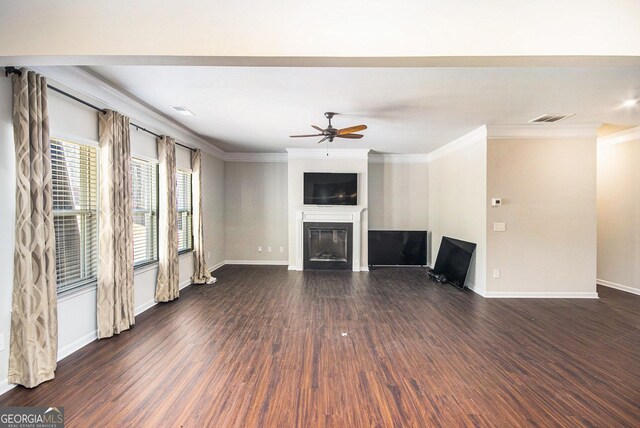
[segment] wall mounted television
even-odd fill
[[[444,236],[443,235],[435,265],[429,276],[435,277],[439,282],[447,282],[460,288],[464,288],[472,257],[477,244]]]
[[[304,172],[304,205],[357,205],[357,187],[358,177],[357,173],[318,173]]]

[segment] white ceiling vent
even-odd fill
[[[573,114],[546,114],[533,119],[528,122],[530,123],[552,123],[560,121],[575,115],[575,113]]]
[[[172,108],[179,113],[183,115],[195,116],[193,115],[195,114],[191,112],[191,111],[184,107],[180,106],[173,106]]]

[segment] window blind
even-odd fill
[[[157,261],[157,164],[134,158],[131,160],[132,180],[133,226],[134,266],[138,266],[152,262]]]
[[[97,198],[97,150],[92,147],[59,140],[51,140],[53,206],[56,253],[57,293],[72,289],[90,282],[95,281],[97,273],[98,223]]]
[[[177,201],[178,223],[178,233],[179,243],[178,247],[179,251],[192,250],[192,194],[191,173],[183,170],[177,170],[176,174],[177,186]]]

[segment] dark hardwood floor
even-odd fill
[[[187,287],[178,301],[153,307],[137,318],[135,327],[116,338],[94,342],[60,362],[55,379],[32,390],[19,387],[0,397],[0,406],[22,405],[64,406],[68,426],[94,427],[99,426],[281,427],[296,426],[443,426],[640,426],[640,297],[600,287],[600,300],[491,300],[428,281],[422,269],[378,269],[369,273],[331,272],[288,272],[285,267],[227,266],[217,271],[218,284]]]

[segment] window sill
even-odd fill
[[[149,262],[135,266],[134,267],[134,275],[140,274],[148,271],[153,270],[158,268],[158,262],[157,260],[155,261]]]
[[[193,252],[193,249],[187,249],[179,251],[178,256],[185,256],[183,255],[189,254]]]
[[[97,280],[82,285],[69,290],[66,290],[60,293],[58,293],[57,298],[58,303],[63,302],[84,294],[97,290]]]

